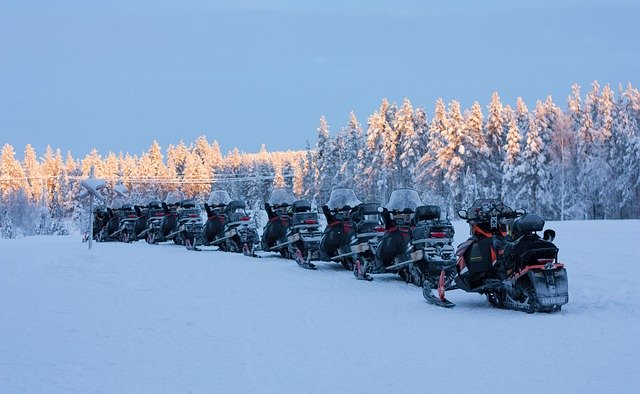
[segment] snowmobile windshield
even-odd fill
[[[180,204],[182,208],[191,209],[191,208],[195,208],[197,204],[195,199],[187,199],[187,200],[183,200]]]
[[[148,208],[161,208],[161,202],[157,200],[152,200],[154,201],[150,201],[147,205]]]
[[[121,209],[125,203],[123,199],[121,198],[117,198],[113,200],[110,208],[113,209]]]
[[[392,192],[388,202],[385,206],[388,210],[393,211],[401,212],[407,210],[413,211],[419,206],[425,205],[421,200],[417,191],[413,189],[399,189]]]
[[[477,199],[467,211],[467,220],[478,221],[485,221],[489,220],[491,216],[499,216],[506,217],[513,214],[513,210],[498,199]]]
[[[228,203],[227,208],[231,212],[239,210],[244,210],[246,207],[244,202],[240,200],[233,200]]]
[[[267,203],[272,206],[276,206],[291,205],[295,201],[295,197],[290,189],[274,189],[272,192],[270,197]]]
[[[331,191],[330,198],[326,204],[330,210],[334,210],[341,209],[345,207],[349,207],[349,209],[355,208],[362,203],[360,200],[358,200],[353,189],[345,188],[341,188],[339,189],[335,189]]]
[[[308,200],[297,200],[292,204],[293,210],[292,208],[293,212],[307,212],[311,211],[312,206],[310,201]]]
[[[168,205],[172,205],[180,203],[184,198],[184,197],[182,193],[178,191],[172,191],[174,192],[169,192],[164,202]]]
[[[209,196],[207,203],[210,205],[226,205],[232,201],[232,200],[228,192],[223,190],[219,190],[215,191],[212,191]]]

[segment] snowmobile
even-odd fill
[[[101,207],[94,208],[93,216],[94,215],[92,230],[92,236],[94,240],[98,242],[102,241],[101,236],[102,230],[107,226],[109,219],[108,213],[106,209]]]
[[[135,225],[134,228],[135,235],[134,240],[146,239],[150,230],[158,226],[164,217],[165,214],[162,207],[162,203],[157,200],[151,200],[145,207],[141,206],[133,206],[138,216],[138,220]]]
[[[194,249],[197,244],[206,246],[210,246],[223,232],[227,218],[227,215],[223,213],[223,209],[231,202],[231,198],[227,192],[222,190],[215,190],[217,191],[212,191],[208,199],[204,204],[204,208],[207,215],[207,219],[203,226],[201,236],[194,239]]]
[[[568,301],[568,285],[567,274],[563,264],[557,261],[558,248],[552,243],[555,237],[555,231],[549,229],[544,231],[542,239],[537,233],[544,230],[544,220],[535,213],[528,213],[521,209],[514,211],[497,199],[482,199],[475,201],[470,209],[458,211],[458,215],[469,223],[472,236],[465,242],[458,246],[457,254],[456,274],[452,277],[456,287],[468,292],[473,292],[485,295],[490,304],[495,307],[523,311],[528,313],[539,312],[558,312]],[[446,283],[442,274],[438,289],[438,305],[450,307],[455,305],[445,299]],[[423,293],[428,302],[433,302],[435,297],[431,288],[423,287]]]
[[[138,217],[134,209],[133,205],[129,204],[123,204],[118,211],[119,223],[119,227],[117,231],[111,234],[111,236],[117,236],[119,241],[127,243],[133,241],[135,224],[138,219]]]
[[[106,222],[105,226],[101,230],[99,236],[99,240],[103,242],[114,241],[120,241],[120,222],[123,217],[122,207],[125,205],[123,200],[121,198],[117,198],[112,202],[111,207],[106,208]]]
[[[354,224],[352,220],[352,213],[355,213],[357,208],[362,202],[358,200],[353,189],[342,188],[332,190],[328,202],[321,208],[328,224],[325,228],[319,245],[320,259],[324,261],[335,261],[341,263],[344,267],[350,271],[352,270],[349,257],[351,251],[350,246],[351,236],[353,232]]]
[[[287,230],[284,243],[287,247],[287,253],[300,266],[307,269],[317,269],[316,265],[310,261],[319,258],[319,245],[322,234],[321,227],[318,218],[318,213],[311,210],[311,202],[307,200],[297,200],[292,205],[292,213],[291,224]]]
[[[287,189],[274,189],[268,201],[264,206],[268,217],[268,221],[264,227],[261,239],[261,246],[262,250],[267,251],[279,252],[284,258],[289,258],[288,249],[288,245],[286,242],[286,237],[287,231],[291,223],[292,215],[288,210],[292,205],[295,200],[293,193]]]
[[[169,193],[164,202],[161,202],[161,206],[163,215],[161,220],[148,220],[148,229],[146,237],[146,241],[151,244],[173,240],[179,232],[177,228],[178,226],[178,215],[177,211],[181,200],[181,193]]]
[[[258,235],[256,222],[248,214],[245,209],[245,202],[238,200],[233,200],[228,203],[223,212],[226,216],[226,220],[223,232],[210,244],[218,246],[220,250],[237,253],[241,252],[248,256],[256,257],[255,251],[256,247],[260,240]]]
[[[415,224],[413,231],[413,242],[414,248],[423,250],[423,258],[408,265],[409,270],[407,280],[414,283],[422,288],[425,281],[430,281],[433,286],[437,286],[441,272],[444,270],[447,277],[451,276],[454,273],[456,260],[452,244],[455,231],[451,222],[447,219],[441,219],[441,210],[439,206],[435,205],[424,205],[416,208],[414,220]]]
[[[365,259],[375,259],[375,251],[385,230],[378,209],[378,203],[364,203],[359,205],[354,212],[350,215],[354,230],[350,232],[349,242],[347,246],[339,248],[341,253],[331,259],[335,261],[341,261],[344,267],[350,271],[354,271],[356,256],[360,255]]]
[[[408,265],[423,258],[423,249],[415,249],[412,243],[412,227],[415,210],[419,206],[423,205],[416,190],[410,189],[399,189],[393,191],[388,202],[384,207],[378,208],[384,223],[384,234],[379,238],[375,238],[378,242],[377,246],[369,241],[370,248],[361,252],[356,256],[353,272],[357,279],[370,280],[374,279],[370,274],[392,273],[396,272],[405,279],[409,276]]]
[[[203,222],[200,209],[197,206],[197,202],[193,199],[181,200],[179,207],[177,209],[177,233],[173,239],[176,244],[186,246],[187,249],[191,250],[195,250],[197,241],[201,238],[203,230]]]

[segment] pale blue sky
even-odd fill
[[[190,141],[204,132],[210,140],[218,139],[225,151],[237,145],[243,151],[257,151],[263,142],[271,149],[301,149],[307,140],[314,144],[318,118],[324,113],[334,133],[347,122],[352,109],[364,125],[383,97],[400,102],[407,95],[415,106],[424,105],[430,115],[437,97],[460,100],[465,108],[478,99],[484,107],[495,89],[507,104],[522,96],[530,106],[550,93],[562,107],[574,81],[587,88],[591,81],[640,85],[640,1],[376,1],[332,0],[310,5],[302,1],[241,1],[228,3],[204,1],[91,1],[0,0],[0,143],[11,142],[21,157],[25,143],[32,143],[41,154],[47,143],[82,157],[93,145],[105,154],[108,150],[140,153],[155,137],[165,148],[169,142]]]

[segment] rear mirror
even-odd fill
[[[467,211],[465,210],[459,210],[458,212],[458,216],[462,219],[466,220],[468,217]]]
[[[515,208],[515,213],[520,216],[524,215],[526,212],[526,210],[522,208],[517,208],[516,210]]]
[[[551,229],[548,229],[544,231],[543,235],[543,239],[546,241],[551,242],[555,239],[556,233],[555,231]]]

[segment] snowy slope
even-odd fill
[[[373,283],[359,281],[335,264],[321,263],[318,271],[302,270],[292,262],[274,256],[256,259],[214,251],[190,252],[176,245],[99,244],[89,253],[76,236],[60,237],[32,237],[16,240],[0,240],[0,392],[64,391],[185,392],[443,392],[634,392],[640,385],[639,329],[640,323],[640,220],[548,223],[558,231],[557,243],[569,273],[570,301],[558,315],[528,314],[491,308],[481,296],[454,291],[447,296],[458,305],[448,310],[425,304],[419,289],[391,276],[377,276]],[[457,243],[468,236],[465,222],[457,222]]]

